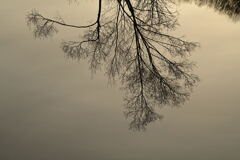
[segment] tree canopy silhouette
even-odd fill
[[[173,36],[169,32],[175,29],[178,24],[175,10],[173,10],[174,3],[170,0],[98,0],[98,11],[96,17],[96,21],[86,26],[74,25],[65,23],[61,18],[57,19],[51,19],[44,16],[37,11],[33,11],[27,15],[27,19],[28,25],[32,27],[34,36],[40,38],[51,36],[57,32],[57,25],[82,29],[86,30],[80,41],[67,41],[62,43],[61,47],[68,57],[75,59],[88,59],[92,71],[96,71],[101,66],[105,66],[109,79],[113,81],[117,78],[122,82],[123,87],[126,91],[124,99],[126,108],[125,115],[132,119],[129,128],[139,130],[144,129],[149,123],[162,117],[154,111],[155,106],[170,105],[179,105],[184,103],[189,97],[193,87],[199,79],[197,76],[191,73],[194,64],[187,59],[189,54],[197,45],[197,43],[185,41],[181,38]]]
[[[232,19],[232,20],[236,21],[240,20],[240,0],[179,0],[182,2],[187,2],[194,3],[199,6],[207,6],[213,8],[218,12],[226,15]]]

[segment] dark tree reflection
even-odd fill
[[[132,120],[129,128],[139,130],[144,129],[149,123],[162,118],[162,117],[155,112],[154,108],[157,106],[171,105],[172,106],[183,104],[189,97],[193,87],[198,80],[197,76],[191,73],[192,67],[195,65],[186,58],[197,45],[196,43],[186,41],[170,34],[170,31],[175,29],[178,24],[175,11],[171,8],[175,4],[170,0],[98,0],[98,12],[96,16],[96,21],[91,24],[84,26],[78,26],[65,23],[61,18],[57,19],[50,19],[45,17],[36,11],[33,11],[27,15],[28,24],[32,27],[35,36],[40,38],[50,36],[57,31],[56,26],[60,25],[68,27],[73,27],[87,30],[80,41],[67,41],[62,43],[61,47],[68,57],[75,59],[88,59],[91,70],[95,71],[103,65],[106,69],[106,73],[111,81],[114,81],[117,77],[121,82],[126,91],[124,99],[125,105],[125,115]],[[103,11],[107,8],[107,12]]]
[[[182,2],[187,2],[194,3],[199,6],[207,6],[213,8],[220,13],[228,15],[229,17],[235,21],[236,21],[240,20],[240,0],[179,0]]]

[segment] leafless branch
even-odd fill
[[[102,64],[106,64],[106,72],[110,80],[120,79],[124,88],[126,89],[125,106],[126,106],[125,115],[132,119],[130,125],[130,129],[143,130],[150,122],[163,118],[154,111],[155,106],[172,105],[179,105],[188,100],[193,87],[199,79],[196,75],[190,73],[194,65],[187,58],[198,44],[193,42],[188,42],[182,39],[169,34],[169,31],[174,30],[178,24],[175,12],[171,7],[175,4],[170,0],[108,0],[109,6],[114,6],[106,13],[104,13],[105,8],[102,4],[102,0],[99,0],[99,7],[96,21],[90,25],[82,26],[78,26],[67,24],[62,21],[55,20],[44,17],[37,12],[31,12],[27,17],[28,23],[34,27],[34,35],[37,37],[47,37],[57,31],[54,25],[60,25],[68,27],[73,27],[81,29],[87,29],[82,39],[78,42],[71,41],[62,43],[62,48],[69,58],[80,59],[84,58],[89,60],[90,68],[95,72]]]

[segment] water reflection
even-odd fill
[[[225,14],[235,21],[236,21],[240,20],[240,0],[180,0],[180,2],[187,2],[194,3],[199,6],[209,6],[207,7],[213,8],[218,12],[224,14]]]
[[[136,130],[143,130],[149,123],[162,118],[162,116],[156,113],[154,108],[157,106],[175,106],[183,104],[189,97],[193,87],[199,79],[197,76],[191,73],[194,64],[187,59],[189,54],[198,44],[186,41],[181,38],[171,35],[169,31],[174,30],[178,24],[174,12],[169,9],[171,2],[161,2],[157,0],[145,0],[137,1],[123,0],[113,1],[107,6],[103,5],[101,0],[99,0],[98,9],[95,22],[85,26],[79,26],[65,23],[60,17],[52,19],[47,18],[38,12],[33,11],[27,15],[28,25],[32,27],[35,37],[44,38],[52,35],[57,32],[57,25],[82,29],[87,29],[80,41],[67,41],[62,43],[61,47],[68,57],[75,59],[88,59],[91,70],[95,73],[100,67],[104,67],[111,83],[118,78],[122,83],[122,85],[126,92],[124,99],[125,105],[125,114],[127,118],[131,118],[130,128]]]

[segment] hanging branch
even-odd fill
[[[188,54],[197,46],[197,43],[184,41],[183,39],[170,35],[169,31],[174,30],[178,23],[174,12],[170,6],[175,4],[170,0],[106,0],[109,4],[110,8],[107,12],[103,12],[102,0],[99,0],[99,7],[96,21],[90,25],[82,26],[77,26],[64,23],[65,22],[46,18],[34,11],[27,16],[28,24],[34,27],[33,31],[35,36],[40,38],[49,36],[57,31],[55,25],[60,25],[68,27],[73,27],[81,29],[87,29],[82,40],[65,42],[62,44],[62,48],[68,57],[75,59],[89,59],[90,69],[94,72],[105,63],[106,73],[113,82],[117,76],[121,81],[123,86],[126,90],[126,95],[124,99],[126,108],[124,113],[127,117],[132,118],[130,125],[131,129],[139,130],[144,129],[150,122],[163,118],[154,111],[155,106],[171,105],[174,106],[182,104],[188,100],[193,87],[199,79],[196,75],[190,73],[194,64],[187,59]]]

